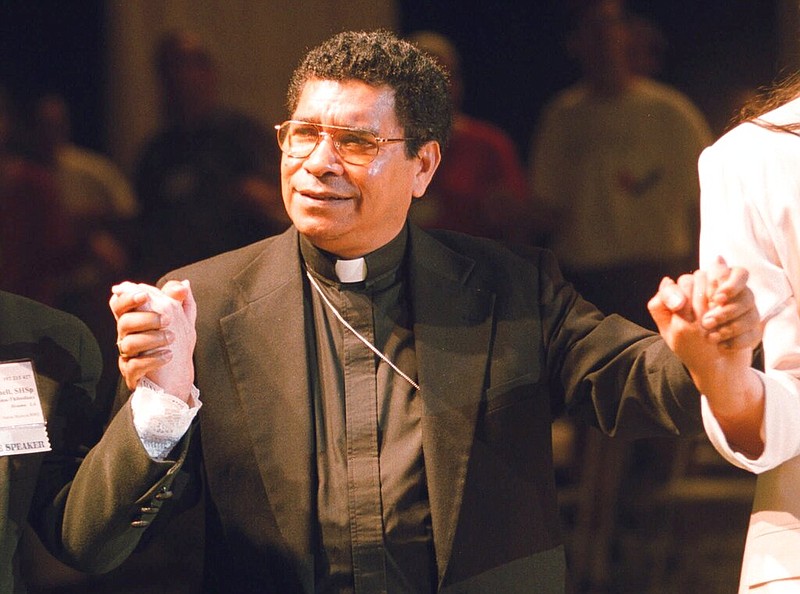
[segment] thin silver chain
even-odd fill
[[[379,350],[371,342],[352,327],[344,318],[333,304],[329,300],[325,295],[321,288],[308,270],[306,270],[306,274],[312,285],[324,302],[329,308],[340,322],[349,330],[374,353],[386,363],[397,373],[408,382],[417,390],[419,390],[419,385],[400,369]]]

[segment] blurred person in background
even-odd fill
[[[557,94],[544,108],[531,142],[529,177],[532,192],[528,215],[533,225],[545,228],[545,245],[555,251],[566,277],[584,297],[606,314],[619,314],[645,327],[655,328],[646,308],[652,288],[663,278],[696,268],[699,219],[699,187],[696,159],[713,138],[702,113],[685,96],[669,86],[635,72],[632,53],[638,46],[631,45],[631,25],[622,0],[574,0],[571,4],[571,28],[566,39],[567,49],[580,68],[580,80]],[[635,448],[621,440],[613,440],[582,425],[563,420],[554,427],[561,447],[579,454],[565,461],[565,484],[575,481],[587,511],[578,510],[575,531],[585,537],[585,543],[574,539],[576,580],[602,588],[611,585],[614,544],[620,524],[618,499],[662,479],[675,448],[658,440],[637,443]],[[594,460],[590,467],[584,463],[590,453]]]
[[[658,78],[662,71],[665,63],[668,44],[666,37],[658,25],[650,19],[641,15],[629,14],[627,19],[629,35],[628,46],[628,56],[632,72],[636,75],[652,78]]]
[[[108,320],[105,294],[115,279],[130,272],[129,242],[130,226],[138,211],[138,206],[132,187],[122,170],[106,156],[79,146],[71,141],[71,122],[69,108],[62,95],[48,94],[39,98],[33,106],[33,149],[35,158],[47,168],[55,181],[65,216],[60,225],[70,227],[78,245],[71,271],[61,279],[57,304],[59,308],[75,315],[87,324],[99,341],[106,363],[98,392],[112,394],[116,377],[115,363],[117,355],[113,320]],[[110,405],[111,397],[104,400]]]
[[[414,202],[410,212],[411,220],[423,227],[448,229],[504,241],[519,241],[521,237],[518,226],[520,219],[519,215],[526,199],[527,186],[524,169],[513,141],[501,128],[489,122],[472,117],[462,110],[464,91],[460,54],[451,40],[439,33],[431,31],[419,31],[409,35],[408,40],[437,60],[449,75],[449,88],[454,110],[452,134],[444,151],[441,166],[423,198]]]
[[[77,264],[78,239],[62,202],[59,186],[52,172],[14,148],[13,142],[19,143],[20,126],[16,108],[7,93],[0,87],[0,288],[52,306],[57,306],[64,284]]]
[[[548,245],[555,251],[569,280],[606,314],[618,313],[646,327],[653,327],[645,308],[651,288],[665,275],[673,276],[696,266],[699,196],[696,163],[701,150],[713,140],[704,116],[686,97],[673,88],[636,74],[631,67],[628,23],[622,0],[576,0],[573,10],[574,27],[568,38],[568,48],[581,67],[582,79],[554,97],[544,109],[532,141],[529,178],[532,189],[533,208],[549,211],[552,225]]]
[[[88,238],[89,248],[102,266],[115,274],[127,270],[128,264],[123,234],[126,224],[138,213],[138,205],[132,188],[125,174],[111,159],[99,153],[77,145],[71,141],[71,120],[68,106],[61,95],[51,94],[39,98],[34,107],[34,148],[36,157],[53,171],[60,189],[62,203],[82,235]]]
[[[163,121],[161,128],[145,145],[138,158],[134,176],[135,191],[141,204],[134,264],[138,276],[152,281],[171,268],[242,246],[285,229],[289,223],[280,198],[277,150],[273,136],[256,119],[221,104],[218,88],[218,68],[210,51],[199,36],[191,32],[174,31],[163,35],[155,48],[154,65],[158,80]]]

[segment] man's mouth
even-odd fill
[[[350,198],[347,196],[343,196],[327,193],[307,192],[299,191],[298,193],[304,197],[312,200],[321,201],[338,201],[347,200]]]

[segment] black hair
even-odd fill
[[[431,140],[437,141],[444,148],[448,140],[452,123],[452,108],[447,86],[447,75],[436,61],[410,43],[385,30],[367,32],[348,31],[337,34],[309,52],[292,75],[287,94],[287,107],[290,114],[294,112],[305,83],[310,80],[361,81],[372,86],[388,85],[395,91],[395,111],[406,137],[414,139],[406,142],[406,154],[414,157],[422,145]]]

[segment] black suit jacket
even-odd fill
[[[75,317],[22,297],[0,291],[0,361],[28,359],[33,362],[37,389],[41,401],[52,451],[0,457],[0,592],[22,591],[17,550],[21,534],[28,521],[51,548],[57,551],[60,516],[59,509],[63,500],[62,490],[67,486],[81,458],[100,435],[93,411],[93,399],[102,364],[99,348],[89,329]]]
[[[432,234],[410,227],[408,263],[420,397],[423,403],[423,442],[440,592],[561,592],[564,586],[564,563],[553,474],[550,427],[553,416],[567,409],[611,434],[635,437],[700,431],[699,397],[684,369],[658,336],[614,316],[605,318],[564,282],[550,253],[541,250],[524,259],[492,242],[452,233]],[[173,272],[168,278],[189,278],[198,304],[198,341],[195,353],[196,379],[204,403],[189,453],[184,447],[175,463],[148,463],[132,434],[129,408],[124,407],[82,469],[70,496],[87,509],[100,510],[88,525],[73,527],[69,543],[76,556],[102,569],[117,563],[142,532],[130,527],[130,518],[152,503],[159,489],[170,489],[178,470],[202,477],[207,512],[206,571],[224,592],[313,592],[315,465],[309,359],[306,346],[308,287],[304,278],[295,228],[284,234]],[[95,479],[100,475],[134,480],[143,498],[115,488],[99,491]]]

